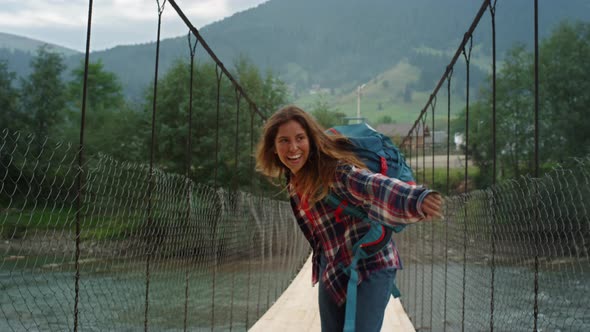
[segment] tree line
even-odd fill
[[[244,99],[239,97],[227,78],[219,77],[214,64],[209,62],[197,62],[193,69],[193,106],[191,150],[187,152],[190,66],[187,61],[177,60],[159,80],[156,113],[154,158],[157,166],[167,171],[185,174],[199,183],[246,186],[253,171],[251,156],[252,145],[262,121],[251,118],[251,111]],[[587,78],[590,71],[590,24],[579,22],[563,22],[540,45],[540,124],[540,160],[542,170],[551,169],[556,164],[589,154],[590,138],[586,132],[590,125],[590,119],[584,116],[584,110],[590,103],[590,83]],[[480,169],[477,181],[480,188],[491,184],[492,156],[497,155],[498,179],[511,178],[530,173],[534,166],[534,93],[533,54],[523,45],[516,45],[508,52],[497,73],[496,108],[497,148],[492,152],[492,103],[491,76],[481,90],[477,100],[470,105],[469,150],[474,162]],[[8,70],[5,62],[0,61],[0,129],[8,129],[78,144],[83,77],[84,73],[82,63],[66,76],[64,61],[60,55],[40,47],[30,63],[30,74],[16,83],[16,75]],[[106,71],[100,61],[89,64],[85,151],[91,156],[102,152],[119,160],[146,162],[150,157],[153,85],[144,90],[142,101],[133,103],[125,99],[119,79],[116,74]],[[270,71],[263,73],[246,58],[239,58],[235,63],[232,73],[263,112],[268,114],[288,101],[287,86]],[[326,128],[340,123],[343,115],[323,101],[319,101],[310,110]],[[452,124],[454,131],[465,132],[465,110]],[[192,162],[187,171],[186,159],[190,155]]]
[[[165,171],[186,175],[198,183],[243,187],[251,183],[252,165],[252,143],[257,141],[262,120],[239,94],[226,76],[221,75],[213,62],[195,62],[193,67],[191,151],[187,147],[189,131],[189,102],[191,67],[188,61],[177,60],[167,72],[158,79],[155,124],[154,162],[157,167]],[[15,73],[9,71],[6,62],[0,61],[0,133],[18,132],[22,135],[34,135],[36,138],[29,148],[35,150],[33,155],[41,155],[44,149],[50,149],[52,145],[46,142],[65,142],[77,147],[80,135],[84,67],[83,62],[67,74],[63,56],[40,46],[30,63],[30,74],[18,81]],[[84,152],[90,162],[101,153],[122,161],[146,163],[150,160],[153,100],[153,84],[144,90],[142,102],[131,102],[125,99],[120,81],[116,74],[105,70],[102,62],[90,62],[88,69]],[[263,73],[246,58],[239,58],[230,71],[262,112],[269,113],[287,101],[287,86],[270,71]],[[6,146],[1,156],[5,177],[25,182],[43,167],[29,164],[18,170]],[[192,162],[187,166],[188,155]]]
[[[571,162],[574,157],[584,157],[590,154],[590,117],[585,115],[590,103],[590,56],[590,24],[583,22],[566,22],[560,24],[550,35],[539,43],[539,146],[539,164],[542,172],[549,170],[559,164]],[[534,112],[534,53],[521,44],[517,44],[509,50],[497,73],[496,84],[496,152],[492,149],[492,93],[491,76],[480,92],[478,100],[469,107],[469,153],[480,170],[477,180],[479,188],[489,185],[492,179],[492,169],[493,155],[497,157],[497,178],[502,179],[513,178],[528,174],[533,174],[534,164],[535,129]],[[453,126],[457,132],[465,132],[466,109],[454,122]]]

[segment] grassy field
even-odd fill
[[[406,91],[407,86],[417,82],[420,76],[420,70],[404,61],[402,61],[390,69],[384,72],[365,84],[362,90],[360,110],[363,117],[367,118],[369,122],[373,124],[380,123],[383,117],[390,117],[395,123],[404,124],[414,123],[425,106],[429,98],[431,91]],[[292,102],[308,110],[313,110],[314,105],[321,101],[328,103],[333,110],[344,113],[348,116],[353,117],[357,115],[357,90],[345,92],[335,90],[331,93],[320,92],[302,95]],[[438,96],[435,118],[439,120],[447,118],[447,101],[446,92]],[[465,105],[456,103],[451,106],[451,115],[457,115]],[[436,85],[433,81],[433,90]]]
[[[23,237],[30,230],[45,230],[43,231],[56,230],[70,232],[74,232],[76,228],[76,212],[74,206],[64,206],[60,208],[50,209],[6,209],[0,216],[2,223],[0,226],[0,239],[17,239]],[[81,236],[83,240],[90,239],[94,240],[115,239],[126,238],[140,227],[143,214],[140,212],[133,216],[127,215],[101,215],[81,216]]]

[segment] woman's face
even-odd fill
[[[301,169],[307,160],[309,155],[309,142],[307,134],[303,127],[297,122],[297,121],[291,120],[279,126],[274,144],[275,152],[283,164],[294,174]]]

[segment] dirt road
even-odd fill
[[[418,168],[423,168],[425,164],[425,168],[432,168],[432,155],[427,154],[424,159],[422,156],[406,158],[406,162],[413,168],[420,167]],[[465,159],[464,155],[449,155],[449,168],[465,168]],[[434,168],[446,168],[447,164],[447,155],[434,155]],[[471,166],[472,165],[472,161],[468,159],[468,165]]]

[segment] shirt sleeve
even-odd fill
[[[425,216],[421,208],[421,204],[426,196],[433,191],[420,186],[410,185],[400,180],[389,177],[363,169],[348,165],[344,165],[339,167],[337,174],[337,179],[334,190],[339,197],[345,198],[350,203],[357,206],[362,206],[367,213],[370,219],[394,225],[413,223],[422,220]]]

